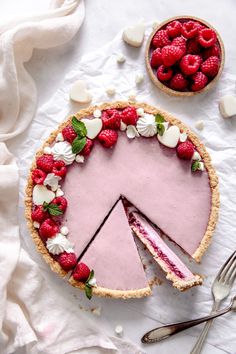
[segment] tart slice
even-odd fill
[[[88,265],[90,269],[94,269],[97,285],[93,290],[93,294],[101,296],[108,296],[120,298],[141,297],[150,295],[151,291],[143,267],[127,218],[121,199],[119,200],[113,209],[93,241],[88,248],[80,260],[80,262]],[[81,283],[76,281],[71,277],[70,283],[75,286],[81,287],[85,286]]]
[[[180,259],[167,245],[162,238],[159,231],[152,226],[136,209],[132,207],[128,207],[127,210],[129,224],[134,233],[147,248],[152,255],[154,259],[165,273],[167,279],[173,282],[173,286],[177,288],[178,290],[183,291],[193,286],[202,284],[202,278],[198,275],[194,275]]]

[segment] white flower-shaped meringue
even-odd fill
[[[54,237],[48,238],[47,243],[46,241],[46,246],[49,252],[54,255],[59,255],[59,254],[64,252],[64,251],[68,253],[74,253],[73,246],[64,235],[63,235],[59,233]]]
[[[58,188],[58,184],[61,179],[61,177],[59,176],[57,176],[53,173],[49,173],[46,177],[44,181],[44,184],[45,186],[48,185],[52,188],[53,191],[56,191]]]
[[[155,116],[151,114],[147,114],[147,113],[142,116],[142,117],[138,119],[136,127],[141,136],[147,137],[151,137],[157,134],[157,127],[155,119]]]
[[[70,165],[74,160],[76,155],[72,152],[72,148],[69,142],[64,141],[62,142],[57,142],[52,148],[52,153],[55,160],[60,160],[64,161],[66,165]]]

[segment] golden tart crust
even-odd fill
[[[198,248],[196,250],[192,256],[198,263],[209,246],[211,242],[213,233],[215,229],[218,217],[220,201],[218,179],[214,168],[211,161],[211,158],[204,145],[200,141],[196,134],[195,134],[182,122],[169,113],[161,109],[148,104],[128,101],[117,101],[89,107],[81,110],[77,113],[73,115],[80,119],[93,115],[94,110],[97,109],[103,110],[111,108],[124,108],[129,105],[138,108],[143,108],[145,112],[152,114],[161,114],[168,123],[178,126],[180,130],[185,132],[188,134],[188,138],[192,141],[200,155],[208,173],[210,186],[212,194],[211,209],[207,228]],[[71,122],[72,116],[70,116],[67,120],[60,124],[56,130],[52,132],[48,138],[37,152],[34,160],[31,166],[28,177],[25,192],[25,215],[30,233],[36,245],[38,252],[41,253],[44,259],[49,265],[52,270],[64,278],[68,274],[62,268],[58,262],[52,258],[41,239],[37,229],[33,226],[33,222],[31,218],[31,213],[33,205],[32,199],[33,185],[31,177],[31,171],[36,168],[36,158],[43,154],[44,147],[49,146],[55,141],[57,135]],[[142,289],[124,291],[122,290],[115,290],[98,287],[93,290],[94,295],[117,298],[137,298],[150,295],[151,291],[150,287]],[[69,283],[76,287],[83,288],[83,284],[76,281],[70,276]],[[180,290],[184,290],[181,284],[179,284]],[[189,284],[190,287],[197,284]]]

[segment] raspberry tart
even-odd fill
[[[146,247],[159,267],[165,272],[167,279],[171,281],[174,287],[182,291],[202,283],[201,276],[192,273],[179,257],[166,244],[163,235],[167,237],[189,257],[199,262],[210,244],[217,220],[219,205],[218,180],[209,155],[204,146],[194,134],[180,121],[166,112],[146,104],[125,102],[115,102],[82,110],[61,124],[52,134],[37,153],[30,172],[26,189],[26,216],[31,233],[39,251],[53,270],[63,277],[66,275],[72,285],[84,289],[88,299],[93,295],[121,298],[141,297],[149,295],[151,291],[135,240],[139,239]]]
[[[146,65],[150,76],[155,85],[162,89],[166,93],[177,96],[189,96],[209,90],[217,81],[223,69],[224,63],[224,45],[217,31],[208,23],[200,19],[188,16],[182,16],[170,19],[158,25],[151,35],[148,41],[146,51]]]

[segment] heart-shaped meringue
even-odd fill
[[[229,118],[233,116],[236,116],[236,97],[229,95],[228,95],[221,97],[221,98],[219,102],[219,108],[221,115],[225,118]]]
[[[34,189],[33,190],[33,203],[36,205],[43,205],[44,202],[49,203],[55,198],[55,193],[50,190],[45,187],[47,186],[41,185],[35,185]]]
[[[92,97],[88,90],[87,91],[87,86],[86,82],[82,80],[77,80],[72,86],[70,90],[70,99],[79,103],[87,103],[91,102],[92,98]]]
[[[142,23],[138,23],[138,24],[128,27],[124,30],[123,35],[123,40],[128,44],[134,47],[140,47],[142,44],[144,38],[145,28],[144,24]]]
[[[93,119],[81,119],[81,121],[85,124],[87,131],[87,137],[91,139],[93,139],[98,135],[102,128],[102,120],[100,118],[97,118]]]
[[[158,134],[158,138],[159,142],[166,146],[170,148],[174,148],[177,146],[179,139],[180,135],[180,131],[178,127],[176,126],[172,126],[165,130],[165,131],[163,135],[162,136]]]

